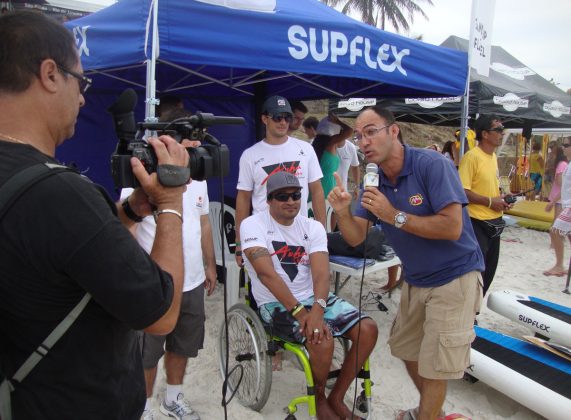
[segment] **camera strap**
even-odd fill
[[[21,382],[34,368],[76,320],[91,298],[90,294],[86,293],[80,301],[26,360],[14,374],[11,379],[5,378],[0,385],[0,419],[5,420],[12,420],[10,394],[14,389],[14,382]],[[68,167],[49,163],[40,163],[26,168],[15,174],[0,186],[0,220],[11,207],[30,187],[52,175],[67,171],[77,172]]]
[[[190,171],[190,167],[186,167],[178,166],[167,164],[163,164],[157,166],[157,174],[160,184],[167,187],[175,187],[185,185],[189,182],[190,177],[191,173]]]

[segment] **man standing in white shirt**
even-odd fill
[[[261,119],[266,128],[266,137],[262,140],[244,151],[240,159],[236,203],[236,259],[239,266],[243,265],[239,230],[241,222],[250,215],[250,209],[255,214],[267,208],[266,181],[272,174],[279,172],[288,172],[296,176],[303,188],[302,193],[300,214],[307,215],[308,193],[311,193],[315,218],[325,226],[326,215],[324,193],[320,181],[322,174],[319,163],[312,146],[304,141],[288,136],[289,126],[293,119],[293,113],[289,103],[283,96],[270,96],[263,104]]]
[[[337,146],[337,153],[340,159],[339,166],[337,172],[340,176],[345,190],[348,191],[347,186],[349,170],[351,173],[351,177],[355,185],[353,192],[354,200],[358,196],[360,180],[359,160],[356,147],[350,140],[346,140]]]

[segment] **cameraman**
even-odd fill
[[[24,362],[88,292],[92,298],[72,325],[21,382],[12,381],[14,389],[10,396],[14,419],[135,419],[140,417],[145,403],[145,386],[136,329],[163,335],[173,330],[179,313],[183,273],[182,248],[182,194],[186,187],[164,188],[158,183],[156,174],[148,175],[139,160],[131,159],[133,171],[141,185],[123,204],[114,205],[103,189],[78,174],[68,171],[58,173],[33,184],[9,209],[0,221],[0,375],[10,379]],[[55,163],[55,148],[73,135],[79,109],[85,102],[83,95],[89,83],[83,72],[72,34],[53,19],[34,12],[17,12],[0,17],[0,186],[24,168],[40,163]],[[137,243],[124,225],[132,227],[133,219],[151,214],[151,202],[157,209],[157,233],[150,257]],[[150,139],[160,164],[188,165],[188,153],[173,138]]]

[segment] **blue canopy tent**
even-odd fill
[[[85,72],[94,79],[94,84],[86,96],[87,103],[80,115],[76,135],[80,141],[68,141],[58,152],[58,158],[67,162],[74,160],[93,179],[112,191],[108,161],[116,143],[110,116],[104,111],[126,87],[134,87],[139,93],[138,115],[152,121],[154,115],[155,97],[167,93],[182,96],[188,108],[217,114],[246,117],[246,126],[213,127],[209,130],[230,147],[232,158],[231,174],[224,182],[229,195],[234,196],[240,152],[255,142],[258,106],[267,94],[280,94],[291,99],[310,99],[364,96],[390,97],[405,96],[426,97],[463,95],[467,71],[467,55],[463,52],[431,45],[382,31],[354,20],[314,0],[123,0],[105,9],[67,24],[74,34]]]

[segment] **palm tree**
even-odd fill
[[[346,14],[351,11],[359,13],[363,22],[380,28],[384,30],[386,23],[390,23],[394,28],[397,33],[402,29],[408,31],[410,27],[409,22],[413,24],[414,18],[414,14],[419,13],[425,18],[429,18],[417,3],[423,1],[433,6],[432,0],[320,0],[325,4],[333,7],[343,3],[342,13]]]

